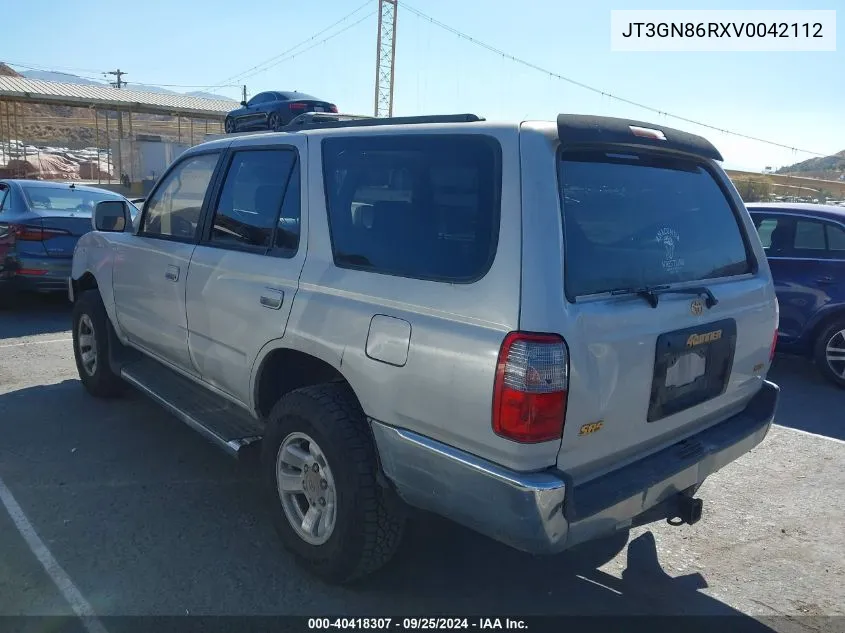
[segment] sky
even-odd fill
[[[0,61],[90,76],[117,68],[126,71],[125,81],[186,87],[173,89],[187,92],[225,83],[213,91],[236,99],[244,82],[250,95],[268,89],[302,91],[338,104],[340,112],[373,113],[378,0],[323,0],[316,4],[279,0],[193,0],[147,0],[139,5],[102,0],[86,0],[84,14],[70,1],[44,0],[16,5],[5,13],[15,24],[0,37]],[[409,0],[410,6],[482,42],[548,70],[610,93],[694,120],[806,150],[830,155],[845,148],[845,0],[815,0],[812,9],[837,9],[839,40],[836,52],[717,52],[651,53],[611,52],[609,15],[612,9],[803,9],[804,2],[780,0],[655,1],[493,0]],[[561,112],[628,117],[707,136],[724,155],[724,167],[756,171],[791,164],[814,155],[745,140],[624,104],[515,63],[416,16],[398,0],[394,115],[471,112],[491,120],[553,119]],[[360,7],[353,16],[296,49],[301,54],[282,56],[280,63],[245,78],[244,72],[308,39]]]

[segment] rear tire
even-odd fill
[[[400,544],[405,522],[405,509],[392,490],[382,487],[377,478],[379,465],[365,417],[351,389],[343,383],[330,383],[296,389],[279,400],[270,413],[262,446],[262,478],[266,488],[274,522],[283,544],[308,571],[332,584],[345,584],[374,572],[390,560]],[[304,514],[320,512],[314,531],[305,530]],[[292,506],[292,500],[299,504],[299,510]]]
[[[120,395],[126,386],[123,380],[113,372],[109,362],[109,330],[111,326],[101,296],[97,290],[87,290],[81,294],[73,307],[72,316],[73,327],[72,331],[74,355],[80,379],[87,391],[92,395],[99,398],[111,398]]]
[[[841,388],[845,388],[845,317],[839,317],[822,331],[816,341],[814,349],[814,359],[817,366],[822,375],[831,382]]]
[[[280,131],[282,127],[281,120],[279,114],[274,112],[269,115],[268,122],[268,129],[272,131]]]
[[[224,124],[224,129],[226,133],[235,133],[235,121],[230,117],[226,117]]]

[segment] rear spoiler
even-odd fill
[[[644,122],[617,118],[586,115],[560,114],[557,118],[558,137],[564,146],[585,146],[606,145],[667,149],[723,162],[723,157],[715,147],[705,138],[685,132]]]

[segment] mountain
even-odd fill
[[[788,174],[830,180],[845,180],[845,150],[830,156],[813,158],[780,169],[775,173],[782,174]]]
[[[110,84],[106,81],[97,81],[67,73],[51,71],[33,70],[28,70],[18,74],[28,79],[59,82],[74,84],[106,87]],[[182,94],[190,96],[218,100],[226,100],[235,102],[235,100],[224,96],[203,91],[197,91],[181,93],[161,87],[152,85],[137,85],[129,81],[125,87],[126,90],[133,90],[145,92],[168,94]]]
[[[76,76],[71,74],[51,71],[30,70],[19,73],[19,75],[29,79],[56,82],[85,85],[100,86],[106,85],[102,82],[96,81]]]

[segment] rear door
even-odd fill
[[[561,152],[557,157],[564,249],[564,282],[567,315],[560,327],[570,351],[570,382],[564,431],[557,466],[571,473],[594,474],[701,429],[739,411],[758,389],[768,368],[770,349],[776,325],[776,306],[765,259],[760,267],[751,241],[758,239],[744,208],[726,178],[711,161],[645,150],[602,151],[598,149]]]
[[[305,241],[301,240],[301,183],[300,154],[304,155],[306,138],[292,138],[289,145],[263,146],[257,143],[243,145],[231,151],[220,191],[214,195],[210,225],[193,255],[187,277],[187,317],[189,349],[194,364],[202,379],[244,403],[249,403],[250,372],[260,349],[269,341],[281,338],[284,334],[305,257]]]

